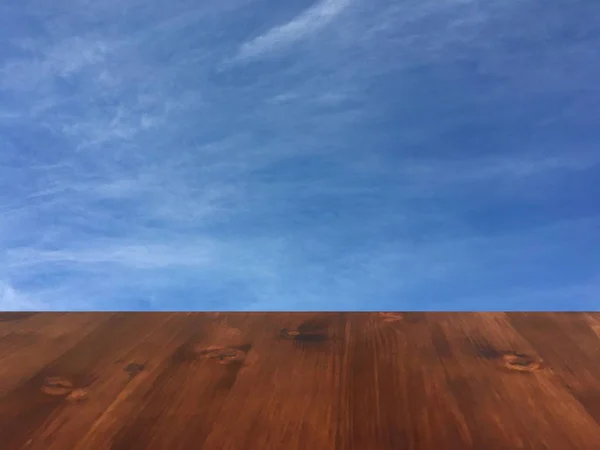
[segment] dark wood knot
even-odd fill
[[[64,396],[70,394],[73,390],[73,386],[72,382],[67,379],[63,377],[57,376],[52,377],[47,377],[44,381],[41,390],[44,394],[55,396]]]
[[[542,361],[534,356],[528,354],[517,352],[506,352],[502,357],[504,364],[508,369],[513,370],[525,372],[531,372],[535,371],[539,369]]]
[[[246,352],[239,348],[229,347],[216,346],[212,346],[199,350],[197,353],[198,356],[208,359],[217,360],[221,364],[229,364],[243,361],[246,356]]]
[[[137,375],[142,371],[145,369],[145,365],[133,362],[127,365],[124,369],[124,371],[128,373],[131,377],[135,377]]]
[[[292,340],[298,342],[321,342],[326,341],[328,337],[327,333],[321,330],[289,330],[286,328],[280,329],[280,337],[284,339]]]

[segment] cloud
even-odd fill
[[[95,241],[94,246],[75,249],[63,249],[56,251],[31,249],[33,248],[14,249],[8,254],[9,267],[20,270],[28,267],[53,265],[66,263],[74,266],[93,265],[112,265],[124,269],[152,269],[185,267],[200,268],[211,263],[210,250],[210,242],[203,244],[188,243],[184,246],[176,247],[172,242],[168,245],[162,244],[148,244],[138,243],[134,245],[121,242],[114,244],[107,242],[100,246]]]
[[[459,187],[464,188],[482,183],[496,182],[515,187],[519,183],[561,173],[577,172],[593,168],[600,165],[600,156],[583,153],[582,154],[521,156],[487,157],[470,158],[466,160],[446,160],[442,158],[437,160],[413,160],[407,159],[402,169],[397,172],[402,178],[407,187],[405,193],[417,196],[443,193],[445,188]]]
[[[282,25],[276,26],[265,33],[241,45],[236,59],[242,60],[254,58],[300,40],[324,27],[347,8],[351,2],[350,0],[322,0],[314,6],[303,12],[290,21]]]
[[[552,45],[551,52],[520,50],[537,47],[561,32],[562,12],[546,5],[536,10],[541,20],[528,23],[524,7],[517,3],[460,1],[384,2],[321,1],[283,24],[265,31],[264,25],[295,14],[246,0],[224,0],[216,9],[180,2],[168,12],[158,4],[127,1],[83,5],[59,0],[51,11],[14,7],[15,34],[27,29],[28,41],[13,39],[2,50],[0,132],[0,272],[4,305],[40,304],[59,309],[322,309],[411,308],[428,305],[477,307],[477,298],[503,305],[556,287],[557,299],[575,295],[589,300],[598,259],[589,249],[598,247],[593,170],[598,166],[596,118],[598,66],[587,61],[582,42]],[[244,64],[221,65],[231,54],[238,62],[293,51],[292,44],[303,41],[303,51],[292,58],[270,59],[268,70]],[[583,100],[563,65],[588,89]]]
[[[45,42],[33,42],[29,41],[23,56],[6,61],[0,69],[1,79],[0,88],[26,91],[51,82],[53,77],[67,77],[72,76],[88,67],[100,65],[117,44],[113,42],[107,42],[100,38],[91,35],[85,37],[75,36],[66,38],[50,45]]]
[[[16,311],[39,310],[45,309],[47,306],[42,302],[30,298],[17,290],[8,282],[0,280],[0,311]]]

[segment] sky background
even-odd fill
[[[0,309],[92,310],[599,310],[600,303],[600,2],[588,0],[519,0],[104,0],[0,1]]]

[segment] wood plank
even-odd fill
[[[178,450],[196,448],[207,450],[278,449],[339,450],[446,450],[465,449],[596,450],[600,441],[598,394],[600,390],[600,314],[592,313],[453,313],[97,313],[0,315],[0,409],[0,449],[5,450]]]
[[[30,444],[32,438],[37,438],[41,431],[55,426],[52,417],[58,415],[69,406],[71,392],[86,389],[97,379],[97,371],[106,366],[112,364],[128,352],[133,344],[144,338],[145,332],[166,319],[164,315],[145,313],[137,314],[113,314],[99,327],[95,329],[65,353],[44,367],[29,379],[0,399],[0,442],[7,448],[22,448],[26,443]],[[46,443],[53,439],[52,433],[42,433]]]
[[[34,312],[0,312],[0,338],[4,337],[8,333],[12,332],[15,327],[21,326],[24,322],[27,323],[31,318],[36,316],[40,317],[40,313]],[[50,315],[46,314],[42,314],[41,316],[46,319],[53,317],[54,318],[61,313],[55,313]]]
[[[301,314],[267,314],[256,333],[249,353],[246,367],[222,405],[209,434],[202,448],[208,450],[216,449],[231,450],[257,448],[267,450],[290,449],[329,450],[335,448],[335,433],[339,400],[337,389],[342,357],[346,317],[342,314],[323,314],[305,313]]]
[[[252,347],[252,335],[264,325],[263,316],[251,314],[230,314],[217,317],[203,324],[204,332],[192,337],[175,351],[170,358],[163,363],[157,377],[137,395],[139,399],[129,417],[116,432],[110,446],[110,450],[128,450],[134,447],[148,449],[187,449],[202,445],[211,428],[213,418],[218,412],[240,374],[249,351]]]
[[[120,370],[111,372],[109,367],[106,371],[106,384],[113,386],[111,397],[105,395],[107,388],[103,386],[93,388],[89,393],[89,398],[95,398],[98,404],[96,409],[101,413],[95,415],[92,423],[85,427],[85,433],[73,433],[77,440],[70,448],[76,449],[106,449],[111,448],[114,435],[130,417],[138,402],[151,386],[161,371],[164,363],[172,356],[174,352],[192,337],[202,331],[202,317],[186,313],[173,314],[160,326],[154,330],[127,355],[119,360]]]
[[[554,374],[554,370],[543,361],[538,347],[525,340],[510,324],[505,314],[499,313],[453,315],[449,314],[429,314],[429,321],[435,336],[440,362],[447,374],[449,386],[464,413],[473,441],[473,448],[575,449],[597,450],[600,440],[600,428],[585,410],[561,384]]]
[[[566,388],[583,406],[588,413],[596,422],[600,424],[600,340],[598,336],[599,329],[596,322],[599,316],[581,313],[530,313],[526,314],[508,314],[511,323],[537,350]]]
[[[600,313],[588,313],[584,315],[589,325],[596,335],[600,338]]]
[[[190,335],[197,331],[200,320],[187,314],[157,314],[155,318],[156,326],[140,328],[137,335],[131,341],[131,346],[123,344],[123,352],[96,368],[94,382],[86,389],[72,392],[70,397],[76,397],[67,402],[65,406],[51,415],[46,422],[31,435],[27,448],[31,450],[60,450],[66,448],[75,449],[82,441],[86,439],[85,448],[91,448],[96,445],[101,447],[109,441],[111,437],[101,432],[106,426],[114,425],[114,418],[111,413],[115,406],[128,400],[128,395],[135,387],[147,382],[148,378],[176,348],[189,339]],[[87,432],[82,438],[82,429]]]
[[[0,399],[19,384],[30,378],[43,367],[77,344],[83,338],[105,322],[112,315],[108,313],[82,313],[73,315],[61,313],[45,313],[41,314],[21,313],[0,313],[0,328]]]
[[[341,401],[337,443],[335,448],[353,450],[406,449],[462,449],[471,448],[470,432],[459,409],[446,384],[444,371],[437,361],[436,350],[431,340],[425,315],[421,313],[408,313],[403,315],[387,316],[368,314],[355,314],[350,317],[346,333],[343,372],[340,384],[340,397]]]

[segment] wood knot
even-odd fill
[[[525,372],[531,372],[535,371],[539,369],[541,365],[541,359],[535,357],[524,353],[514,352],[506,352],[502,357],[504,364],[508,369],[513,370]]]
[[[75,402],[79,402],[85,400],[87,397],[87,393],[85,390],[81,389],[75,389],[67,396],[67,400],[69,400]]]
[[[62,396],[70,394],[73,390],[73,384],[67,379],[63,377],[55,376],[57,377],[48,377],[44,380],[43,385],[41,389],[42,392],[48,395],[58,396]]]
[[[280,337],[284,339],[292,340],[298,342],[321,342],[326,341],[328,337],[327,333],[321,330],[289,330],[286,328],[280,329]]]
[[[232,347],[214,346],[209,346],[211,347],[204,348],[197,351],[197,355],[204,358],[208,359],[217,360],[221,364],[229,364],[243,361],[246,356],[246,352],[239,348]]]
[[[402,321],[404,317],[402,313],[388,312],[379,312],[378,315],[384,322],[390,323]]]
[[[128,373],[131,377],[135,377],[137,375],[142,371],[145,369],[145,365],[133,362],[127,365],[124,369],[124,371]]]

